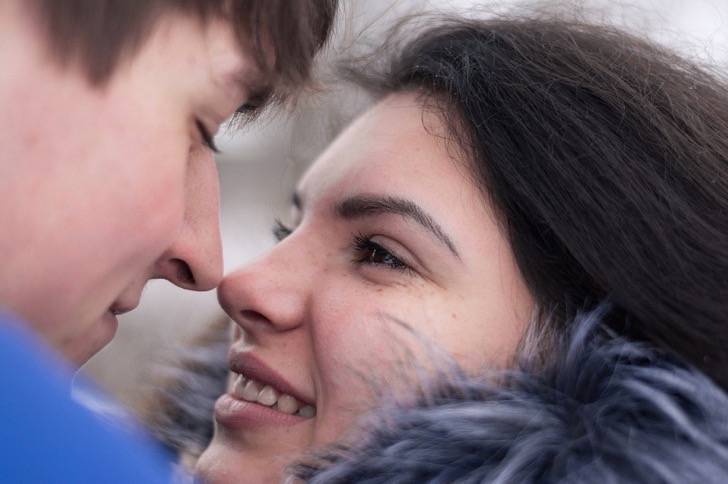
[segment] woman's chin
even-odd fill
[[[273,442],[269,442],[265,445],[256,446],[249,442],[232,441],[216,433],[214,439],[198,460],[195,471],[196,476],[200,478],[202,482],[213,484],[250,483],[281,483],[284,470],[302,454],[302,449],[289,444],[283,444],[278,447]]]

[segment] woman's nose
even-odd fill
[[[312,268],[302,267],[302,262],[294,263],[290,258],[293,247],[278,246],[262,258],[226,276],[218,287],[218,298],[222,307],[233,320],[245,330],[253,335],[266,333],[288,331],[299,327],[305,319],[306,308],[312,291]]]

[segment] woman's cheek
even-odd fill
[[[312,338],[315,344],[316,360],[320,370],[325,376],[327,385],[336,392],[353,393],[355,387],[359,388],[361,380],[365,380],[366,393],[371,393],[372,383],[377,384],[378,380],[392,382],[392,375],[402,376],[402,369],[415,359],[426,361],[433,346],[437,345],[442,330],[436,324],[451,316],[453,311],[444,309],[446,305],[441,294],[420,284],[384,286],[354,278],[340,278],[335,284],[321,281],[311,315]],[[451,328],[448,320],[444,325]]]

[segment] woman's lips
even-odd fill
[[[294,398],[303,405],[315,406],[315,399],[292,385],[288,381],[258,358],[249,352],[236,350],[232,347],[228,355],[229,368],[232,372],[239,375],[243,375],[246,381],[251,380],[260,385],[261,389],[265,386],[269,386],[280,394],[288,395]],[[248,400],[253,400],[248,398],[242,398]],[[241,393],[240,397],[245,397]]]
[[[295,415],[290,415],[260,404],[239,399],[229,394],[225,394],[216,401],[215,408],[215,416],[217,423],[225,427],[233,429],[248,429],[257,427],[274,425],[277,426],[292,426],[310,419]]]
[[[265,406],[282,413],[289,415],[296,415],[305,418],[310,418],[315,416],[315,407],[300,401],[294,397],[288,394],[282,393],[271,386],[267,385],[241,374],[235,376],[228,394],[237,399]]]
[[[230,349],[229,357],[230,367],[233,372],[233,376],[228,393],[219,398],[215,406],[215,417],[219,424],[233,428],[247,428],[264,425],[281,425],[286,426],[298,424],[314,417],[317,409],[310,403],[311,399],[302,399],[299,392],[276,372],[248,352],[241,352]]]

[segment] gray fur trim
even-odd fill
[[[414,405],[398,405],[387,408],[363,427],[368,429],[358,445],[336,447],[293,468],[296,477],[312,483],[403,483],[407,482],[520,483],[728,483],[728,397],[704,375],[642,345],[612,336],[599,326],[607,310],[604,305],[592,313],[579,315],[569,336],[558,344],[553,360],[544,367],[524,359],[517,370],[507,373],[497,386],[483,379],[466,378],[457,370],[434,386],[429,394]]]
[[[155,379],[159,381],[153,396],[154,406],[147,410],[147,424],[155,437],[176,454],[198,456],[210,442],[213,432],[213,410],[215,401],[224,393],[228,371],[227,354],[230,344],[226,331],[220,331],[220,337],[212,341],[206,341],[204,345],[188,347],[170,362],[158,368]]]

